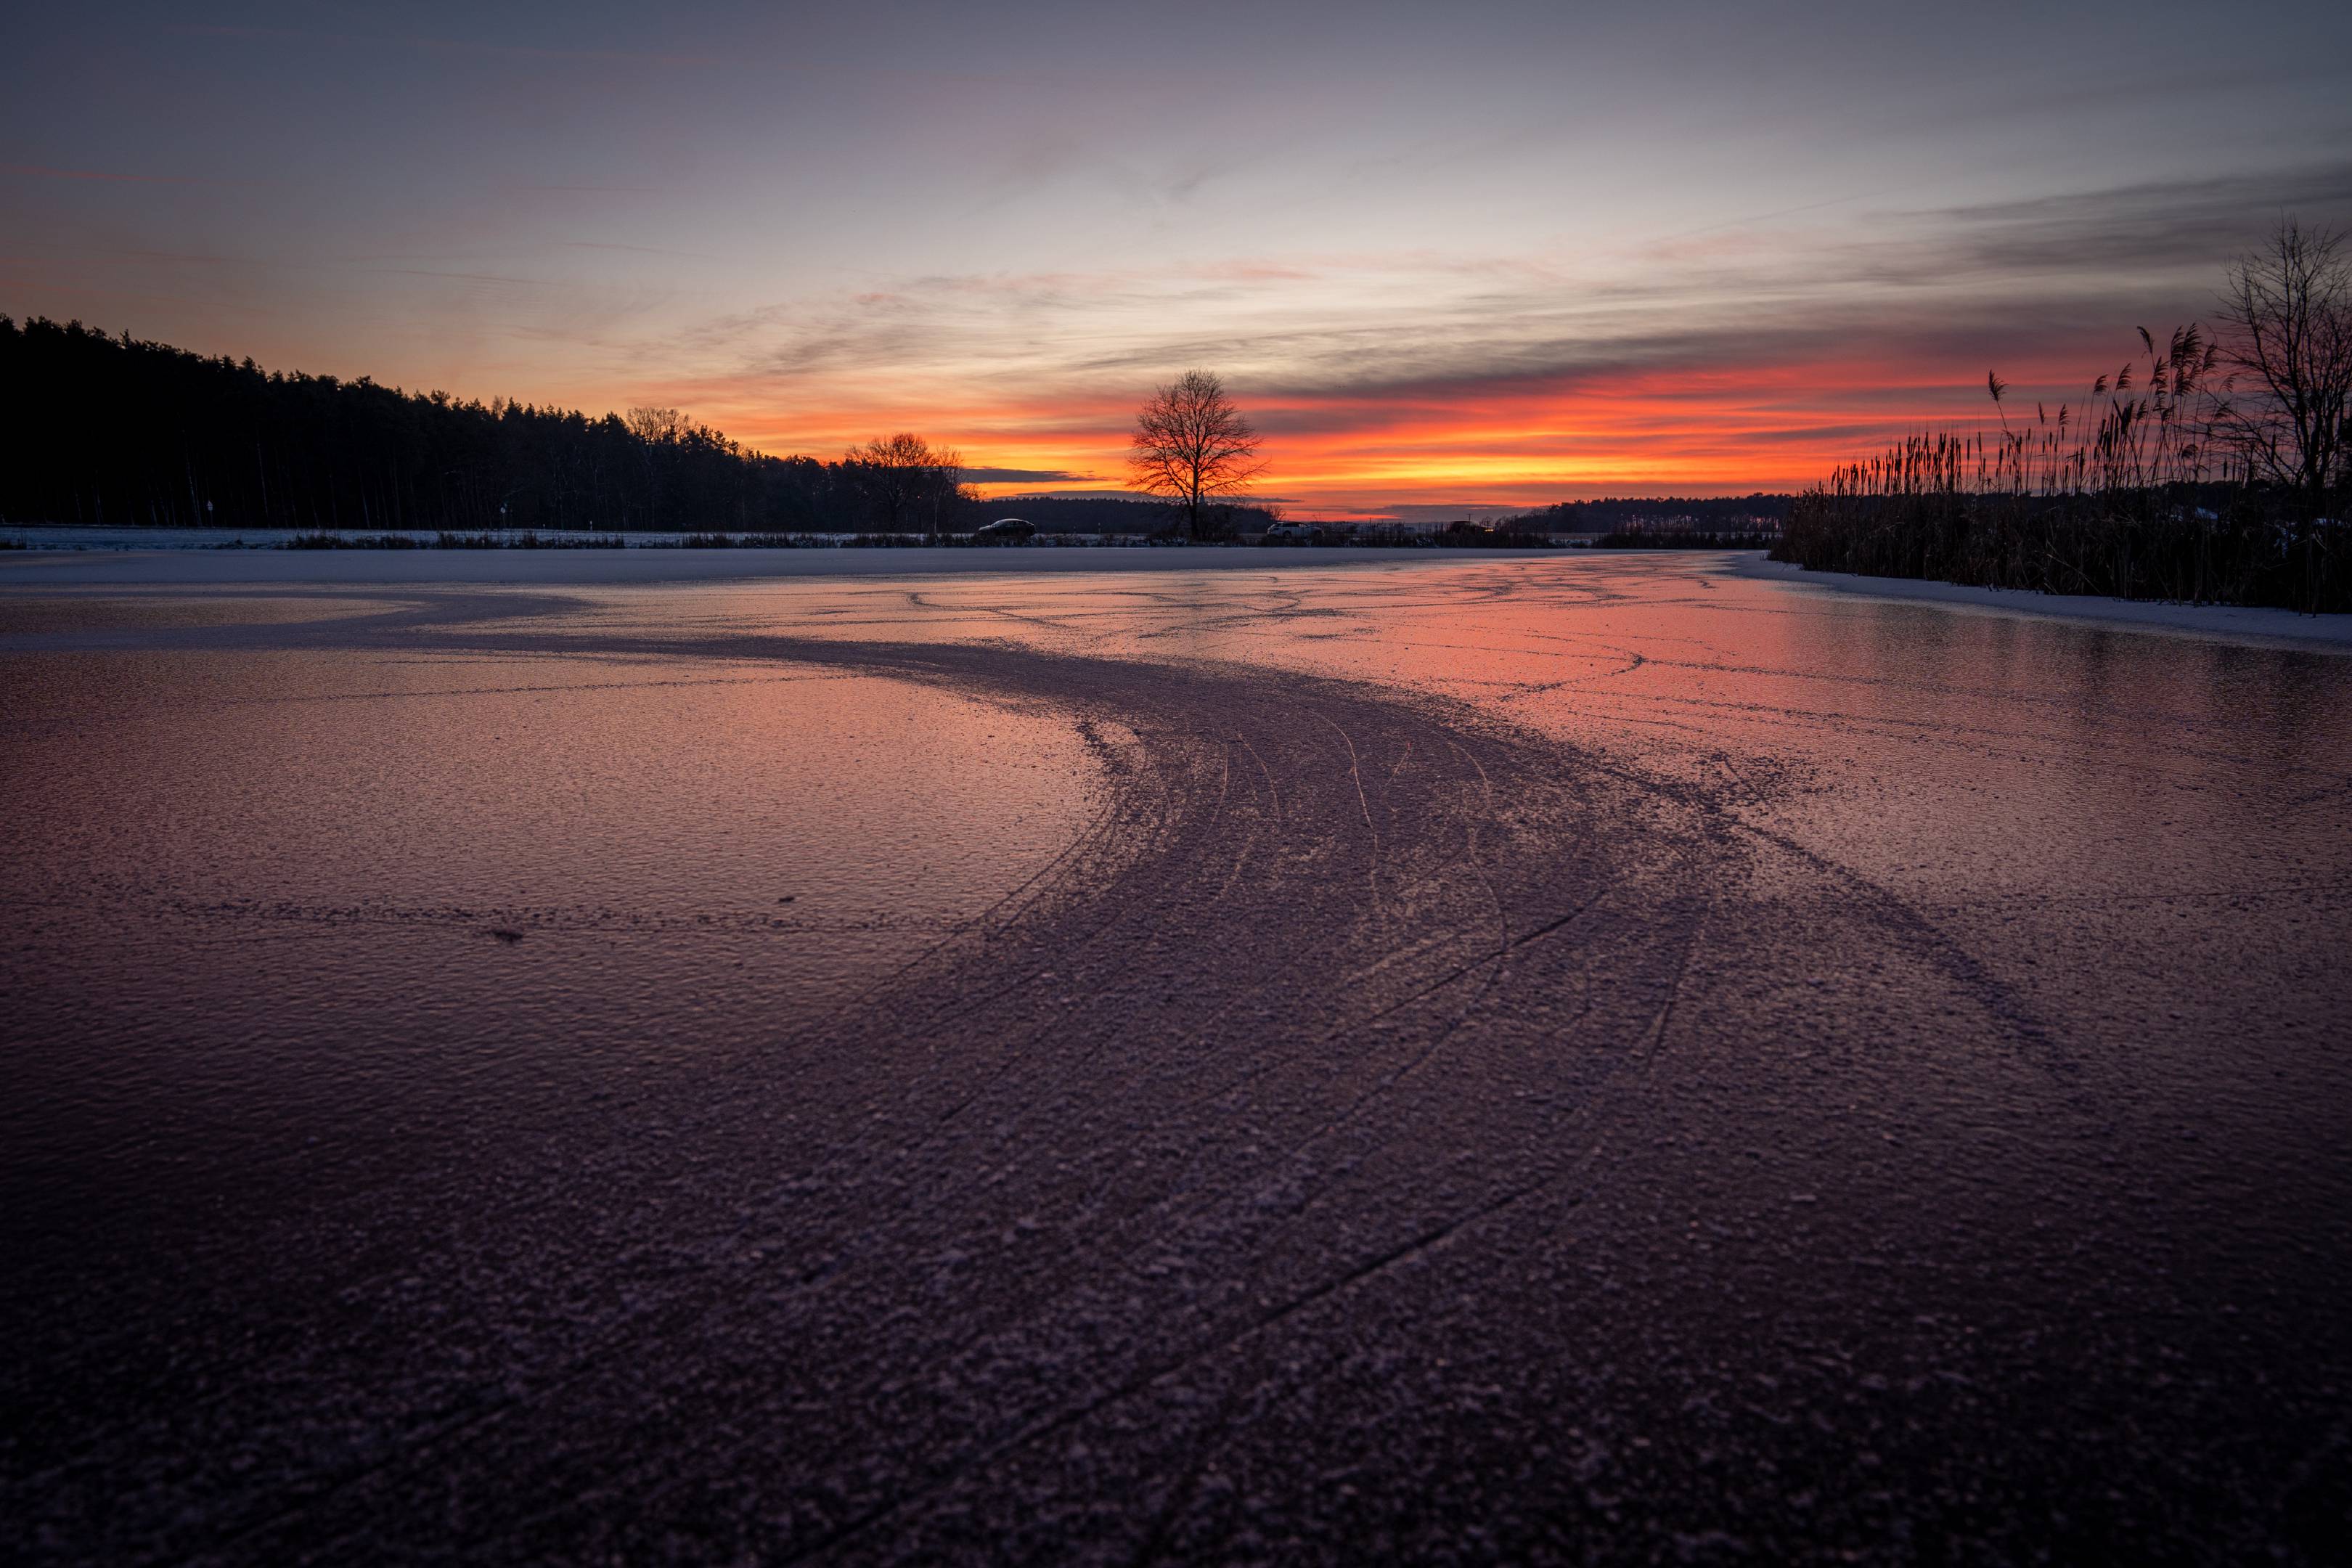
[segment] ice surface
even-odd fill
[[[626,1560],[1863,1558],[2325,1560],[2347,1507],[2352,984],[2341,958],[2352,885],[2352,663],[2336,655],[1790,587],[1709,557],[1427,560],[1180,569],[1139,570],[383,585],[344,579],[14,589],[5,633],[7,1097],[20,1131],[0,1148],[1,1332],[0,1508],[35,1558]],[[965,857],[916,939],[822,929],[829,900],[922,900],[931,847]]]

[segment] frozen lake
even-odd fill
[[[1288,560],[1277,552],[752,552],[241,554],[10,559],[0,568],[5,1085],[0,1505],[36,1560],[1153,1558],[1895,1556],[2322,1560],[2352,1503],[2352,658],[2328,648],[1822,591],[1707,554]]]

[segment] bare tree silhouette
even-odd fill
[[[2352,479],[2352,255],[2346,254],[2341,236],[2326,228],[2305,230],[2291,216],[2283,219],[2262,248],[2245,254],[2231,267],[2221,298],[2222,347],[2233,370],[2222,432],[2248,463],[2251,477],[2289,490],[2307,518],[2320,517]]]
[[[649,445],[675,439],[690,424],[678,409],[668,407],[633,406],[624,416],[624,422],[631,434]]]
[[[1209,372],[1192,369],[1156,391],[1137,416],[1129,464],[1134,482],[1147,492],[1170,497],[1183,508],[1189,538],[1203,538],[1203,510],[1217,498],[1240,494],[1265,467],[1256,460],[1261,437],[1227,396],[1220,377]]]
[[[887,531],[920,531],[933,535],[945,534],[960,502],[970,498],[959,481],[962,465],[960,454],[950,447],[934,447],[917,433],[902,432],[872,440],[845,454],[845,466],[854,472]]]

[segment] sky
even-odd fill
[[[825,455],[900,428],[955,448],[990,492],[1119,490],[1132,413],[1153,387],[1194,366],[1217,371],[1265,436],[1263,493],[1304,516],[1433,516],[1599,496],[1797,489],[1905,430],[1987,424],[1986,371],[2054,405],[2171,326],[2210,316],[2224,267],[2283,215],[2352,228],[2352,5],[2116,5],[1027,4],[982,5],[103,5],[21,9],[0,62],[0,313],[70,319],[266,365],[568,407],[675,406],[759,449]]]

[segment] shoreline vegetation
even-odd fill
[[[2308,613],[2352,611],[2352,531],[2340,517],[2317,514],[2291,490],[2241,472],[2210,475],[2180,409],[2197,385],[2181,355],[2205,356],[2196,328],[2188,328],[2114,378],[2096,381],[2090,435],[2074,439],[2071,407],[2038,410],[2032,426],[1994,436],[1914,435],[1874,458],[1843,466],[1822,486],[1799,496],[1769,557],[1816,571],[2116,599],[2287,608]],[[2147,395],[2130,396],[2136,367]]]
[[[2007,383],[1990,374],[1985,384],[2001,422],[1997,432],[1915,434],[1874,457],[1845,465],[1797,499],[1770,557],[1805,569],[2070,595],[2342,613],[2352,609],[2352,262],[2330,231],[2304,231],[2291,219],[2232,268],[2221,300],[2220,337],[2193,323],[2160,341],[2140,328],[2142,353],[2092,382],[2086,400],[2011,418]]]
[[[695,532],[656,535],[618,533],[543,534],[531,531],[462,534],[444,531],[430,537],[396,533],[350,535],[323,531],[300,533],[281,542],[247,546],[253,548],[295,550],[502,550],[732,549],[782,550],[961,548],[1013,548],[1036,543],[1063,548],[1120,548],[1185,542],[1150,535],[1062,533],[1028,540],[994,540],[964,531],[940,534],[893,533]],[[214,548],[238,548],[226,542]]]
[[[1239,494],[1257,470],[1255,437],[1206,372],[1162,388],[1139,419],[1135,481],[1165,500],[1118,494],[976,496],[956,453],[906,432],[877,439],[831,460],[757,452],[672,409],[643,407],[601,416],[500,399],[484,402],[262,367],[67,322],[0,317],[0,384],[21,390],[19,419],[0,427],[0,531],[216,531],[231,549],[247,533],[287,535],[267,546],[299,549],[559,549],[629,547],[873,548],[971,543],[972,531],[1010,511],[1035,526],[1034,544],[1300,543],[1536,549],[1571,542],[1600,548],[1757,548],[1776,533],[1792,497],[1632,498],[1565,502],[1495,521],[1301,523],[1277,531],[1281,511]]]
[[[931,542],[985,524],[1014,503],[1043,531],[1149,534],[1176,529],[1184,509],[1170,502],[1121,496],[1027,496],[987,501],[971,491],[957,454],[907,432],[876,439],[832,459],[760,453],[671,408],[639,407],[599,416],[503,399],[484,402],[262,367],[67,322],[0,317],[0,385],[16,391],[17,417],[0,427],[0,526],[249,530],[373,538],[421,533],[453,537],[646,533],[755,535],[915,534]],[[1277,519],[1271,510],[1226,500],[1214,511],[1227,530],[1261,531]]]
[[[1723,532],[1631,528],[1599,535],[1570,537],[1473,524],[1433,528],[1383,525],[1329,528],[1296,525],[1288,537],[1267,533],[1195,540],[1178,532],[1102,532],[1042,530],[1030,538],[992,538],[966,531],[934,534],[823,531],[561,532],[523,530],[349,532],[336,530],[267,531],[165,526],[115,528],[38,523],[0,536],[0,551],[174,549],[211,552],[703,550],[1108,549],[1336,547],[1373,551],[1418,549],[1509,551],[1767,551],[1778,542],[1777,531]]]

